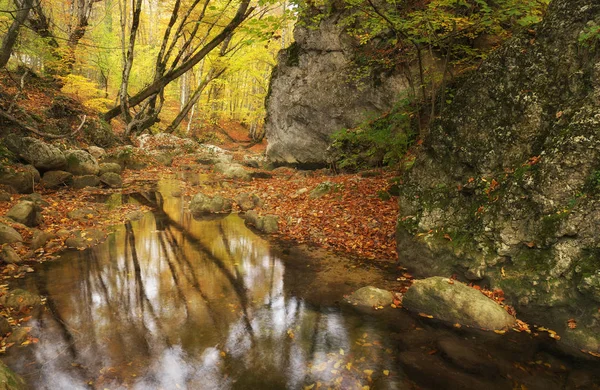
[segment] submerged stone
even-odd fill
[[[366,286],[355,291],[345,299],[351,305],[369,308],[376,308],[382,306],[386,307],[393,303],[394,295],[389,291],[370,286]]]

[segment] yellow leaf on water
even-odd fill
[[[347,363],[345,367],[346,367],[347,370],[351,370],[352,366],[352,363],[348,362],[350,363]]]
[[[370,376],[371,375],[372,375],[374,371],[369,369],[365,370],[363,370],[364,373]]]
[[[435,318],[431,315],[430,315],[423,313],[419,313],[419,316],[427,318]]]
[[[341,353],[339,354],[343,356],[345,353],[343,349],[340,349],[339,353]]]
[[[500,334],[505,334],[506,332],[506,330],[494,330],[495,333]]]
[[[390,375],[389,374],[389,370],[383,370],[383,374],[386,376]]]

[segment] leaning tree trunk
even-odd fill
[[[0,50],[0,68],[4,67],[8,62],[12,53],[12,49],[16,43],[20,27],[26,20],[33,5],[33,0],[24,0],[21,2],[16,2],[18,8],[15,17],[2,41],[2,46]]]
[[[128,99],[128,106],[131,107],[138,105],[150,98],[156,97],[168,84],[177,79],[192,68],[221,43],[247,18],[254,9],[253,7],[249,7],[250,0],[242,0],[234,18],[209,42],[179,66],[169,71],[136,94],[132,97]],[[120,104],[104,114],[104,119],[109,121],[122,113],[124,108]]]

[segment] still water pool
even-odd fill
[[[363,313],[339,304],[343,295],[357,288],[393,277],[382,270],[309,250],[270,243],[249,230],[238,216],[197,220],[187,213],[183,199],[171,196],[174,184],[163,180],[155,192],[132,196],[133,201],[155,205],[155,211],[112,231],[105,243],[86,251],[66,252],[59,260],[46,263],[20,286],[47,297],[47,305],[28,323],[40,343],[23,348],[12,348],[5,362],[24,377],[33,388],[46,389],[326,389],[414,389],[425,388],[530,389],[599,388],[600,361],[580,360],[559,353],[550,339],[511,332],[505,336],[448,327],[392,309]]]

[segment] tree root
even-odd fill
[[[21,128],[42,137],[50,139],[60,139],[70,137],[75,135],[80,132],[86,122],[87,116],[83,115],[81,123],[77,129],[70,133],[57,135],[43,132],[32,126],[28,125],[4,110],[0,110],[0,117],[5,119],[15,124]]]

